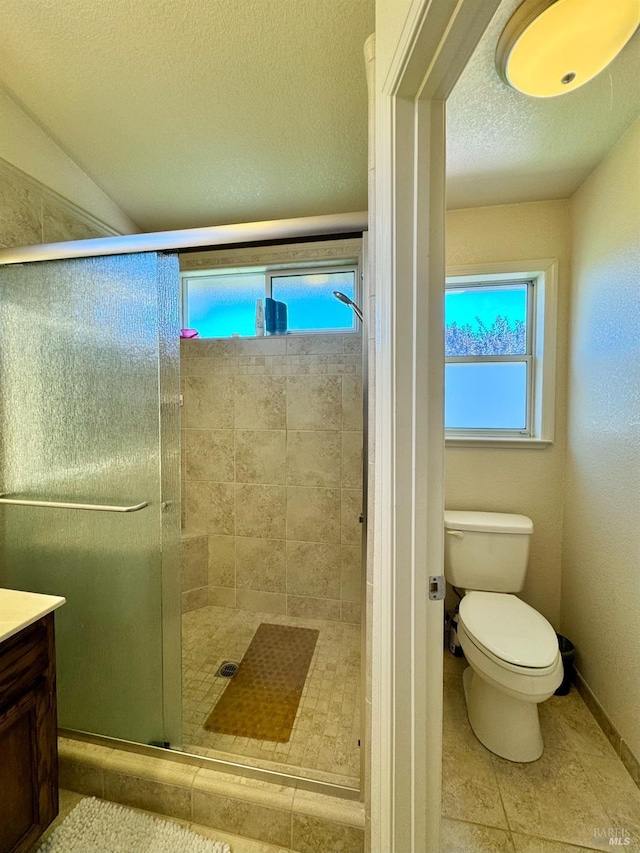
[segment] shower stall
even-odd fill
[[[56,616],[60,728],[70,734],[191,753],[191,760],[220,767],[316,779],[353,791],[358,788],[360,735],[358,726],[360,626],[354,614],[360,603],[353,566],[363,520],[361,480],[327,480],[324,471],[315,486],[335,503],[337,535],[291,533],[297,520],[286,513],[282,529],[264,536],[251,521],[239,522],[238,507],[266,492],[305,498],[305,482],[280,476],[273,488],[238,474],[221,476],[233,497],[234,525],[223,536],[204,525],[207,553],[205,598],[183,597],[188,573],[181,554],[195,554],[189,519],[197,517],[197,503],[189,503],[189,481],[198,478],[185,462],[190,441],[197,451],[199,439],[183,415],[181,448],[181,381],[187,411],[202,410],[195,362],[209,345],[208,366],[213,369],[215,343],[189,341],[180,356],[179,249],[254,241],[257,233],[247,226],[104,239],[0,251],[0,586],[65,596],[68,605]],[[288,626],[303,626],[321,632],[296,720],[299,744],[315,743],[318,755],[334,739],[344,771],[340,778],[298,753],[271,744],[207,740],[202,722],[226,687],[218,672],[218,657],[241,658],[261,621]],[[291,373],[302,372],[303,355],[321,367],[324,390],[336,395],[336,432],[326,439],[339,447],[339,472],[354,468],[354,437],[363,424],[350,421],[362,387],[361,335],[338,336],[316,354],[299,338],[298,353],[290,358]],[[246,581],[259,559],[268,562],[275,538],[301,565],[297,581],[286,562],[279,610],[267,591]],[[273,223],[273,234],[261,232],[262,239],[362,232],[366,223],[361,215]],[[282,440],[298,454],[291,471],[313,452],[312,431],[320,426],[309,421],[293,434],[282,424]],[[235,464],[252,428],[240,419],[228,428]],[[330,583],[314,577],[314,560],[327,558],[340,567]],[[220,576],[231,539],[235,548],[233,585]],[[253,345],[248,338],[229,361],[244,368],[252,357],[239,349]],[[246,417],[253,418],[261,403],[243,394]],[[304,611],[313,595],[326,597],[323,611]],[[246,465],[260,463],[260,448],[246,448]],[[269,354],[255,355],[256,369],[239,371],[259,375]],[[344,571],[351,571],[351,592],[343,599]],[[281,440],[271,428],[259,437],[269,442]],[[329,683],[342,684],[340,700],[330,694]],[[310,590],[304,589],[306,570],[312,571]],[[276,357],[287,361],[287,346]],[[346,674],[355,687],[343,688]]]

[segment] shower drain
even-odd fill
[[[239,664],[235,662],[229,661],[223,661],[216,673],[216,677],[230,678],[234,676],[238,670]]]

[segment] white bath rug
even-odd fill
[[[178,825],[125,807],[93,798],[86,798],[81,801],[43,843],[37,853],[230,853],[230,847],[225,843],[208,839]]]

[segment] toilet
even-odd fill
[[[531,762],[542,756],[543,746],[537,706],[553,694],[563,680],[563,666],[555,630],[543,616],[515,595],[524,587],[533,522],[523,515],[486,512],[445,511],[445,578],[463,594],[459,609],[458,636],[469,666],[462,676],[469,721],[476,736],[487,749],[501,757],[514,762]]]

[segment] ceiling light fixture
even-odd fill
[[[633,35],[640,22],[640,2],[636,0],[525,0],[510,18],[499,39],[496,51],[496,65],[502,79],[512,87],[530,96],[541,98],[552,97],[575,90],[593,78],[613,60]]]

